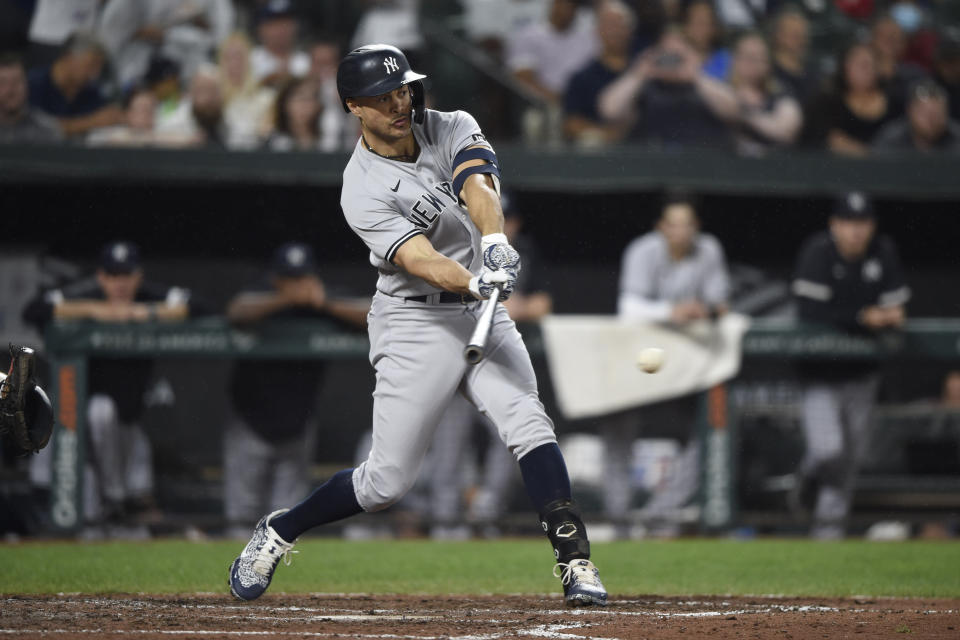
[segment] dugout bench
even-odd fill
[[[366,359],[369,344],[364,334],[338,332],[324,321],[268,323],[255,329],[238,329],[221,318],[207,318],[169,324],[115,325],[87,322],[51,323],[45,335],[51,375],[47,385],[57,414],[52,447],[51,521],[59,534],[71,534],[82,526],[82,510],[87,359],[93,356],[118,358],[141,357],[292,359]],[[960,362],[960,319],[911,319],[903,332],[885,334],[878,340],[847,336],[816,327],[798,325],[791,320],[757,319],[743,339],[744,360],[848,359],[852,358],[907,359],[923,361]],[[734,412],[729,409],[726,386],[718,386],[704,393],[702,428],[704,488],[702,498],[701,524],[705,530],[723,531],[735,522],[736,440]],[[529,350],[533,358],[543,357],[543,343],[537,326],[521,327]]]

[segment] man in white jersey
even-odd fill
[[[365,511],[379,511],[397,502],[413,485],[441,415],[456,393],[462,394],[490,419],[519,463],[524,483],[552,547],[568,605],[606,605],[607,594],[591,561],[587,534],[571,494],[568,473],[555,438],[553,424],[541,404],[529,355],[515,326],[503,306],[496,309],[484,360],[471,367],[461,354],[477,322],[481,300],[496,294],[505,301],[513,290],[520,267],[519,256],[505,239],[499,195],[499,170],[495,154],[472,116],[464,112],[441,112],[424,109],[423,75],[413,72],[401,50],[380,44],[361,47],[347,54],[338,67],[338,90],[345,109],[360,120],[362,135],[344,172],[341,203],[347,222],[370,250],[370,262],[380,273],[369,316],[370,360],[376,371],[373,417],[373,445],[367,460],[354,469],[341,470],[297,506],[268,514],[259,522],[249,543],[231,566],[229,582],[233,595],[246,601],[259,597],[267,588],[280,559],[289,552],[299,535],[311,528]]]

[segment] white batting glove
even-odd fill
[[[481,238],[481,250],[484,266],[490,270],[507,269],[513,271],[515,275],[519,273],[521,267],[519,254],[509,243],[505,234],[501,233],[487,234]]]
[[[509,298],[516,284],[517,277],[515,272],[509,269],[491,270],[484,267],[479,275],[472,278],[469,283],[469,289],[475,298],[483,300],[489,298],[496,290],[499,285],[500,288],[499,300],[503,301]]]

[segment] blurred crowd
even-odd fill
[[[661,149],[715,148],[754,156],[792,146],[858,156],[891,151],[958,151],[960,143],[960,5],[946,0],[460,0],[297,1],[292,0],[0,0],[0,143],[61,141],[93,145],[337,151],[353,148],[359,131],[340,106],[335,79],[337,65],[344,52],[367,42],[388,42],[405,50],[413,66],[435,79],[428,106],[470,109],[494,139],[521,136],[529,142],[564,141],[585,147],[629,142]]]

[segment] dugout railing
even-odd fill
[[[87,361],[92,356],[110,357],[199,358],[366,359],[369,344],[362,334],[336,332],[329,324],[297,322],[267,324],[256,330],[239,330],[219,318],[206,318],[177,324],[111,325],[85,322],[55,323],[47,329],[46,346],[50,364],[50,389],[56,409],[56,426],[52,446],[51,522],[58,533],[74,533],[82,524],[83,468],[86,454],[84,432]],[[960,320],[936,319],[910,319],[903,331],[886,334],[875,340],[836,333],[816,327],[798,325],[788,320],[755,320],[742,342],[745,364],[765,361],[783,363],[806,359],[874,358],[882,361],[935,363],[946,364],[960,362]],[[736,458],[738,448],[735,412],[725,385],[706,391],[703,418],[704,474],[701,519],[704,530],[726,530],[738,523],[735,486],[738,478]],[[524,336],[533,357],[543,357],[542,342],[537,327],[524,327]]]

